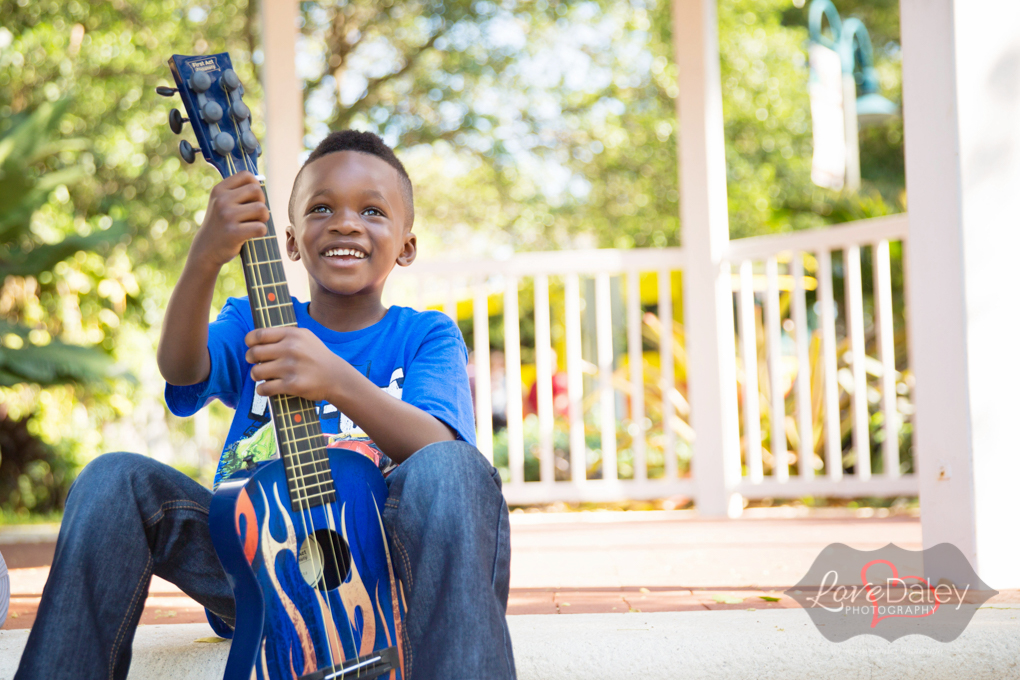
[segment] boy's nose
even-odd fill
[[[360,216],[357,211],[349,210],[344,210],[338,217],[340,218],[331,221],[330,228],[340,233],[347,234],[362,231],[362,226]]]

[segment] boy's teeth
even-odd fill
[[[331,249],[324,254],[328,257],[339,256],[352,256],[359,259],[364,258],[365,254],[361,251],[350,249]]]

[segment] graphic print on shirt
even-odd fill
[[[268,397],[263,397],[253,390],[253,398],[248,411],[250,425],[241,437],[223,450],[216,473],[214,489],[222,481],[244,466],[249,457],[255,464],[278,456]],[[347,448],[358,452],[370,459],[386,474],[395,467],[391,460],[381,452],[368,435],[348,417],[325,400],[316,405],[327,448]],[[397,368],[392,372],[388,385],[382,390],[398,399],[402,399],[404,372],[402,368]],[[364,366],[363,374],[367,377],[371,364]]]

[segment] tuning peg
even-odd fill
[[[192,76],[189,82],[191,89],[198,93],[202,93],[209,89],[212,83],[211,77],[208,73],[201,71],[197,71]]]
[[[230,114],[233,118],[235,120],[239,122],[247,119],[250,115],[250,110],[242,101],[238,100],[231,104],[230,109]]]
[[[255,153],[259,148],[257,139],[253,133],[249,130],[245,130],[241,135],[241,145],[247,153]]]
[[[237,89],[241,86],[240,80],[235,71],[231,69],[227,69],[221,73],[221,80],[228,91],[233,91]]]
[[[208,123],[216,123],[222,119],[223,115],[222,107],[216,101],[207,101],[202,108],[201,111],[203,119]]]
[[[186,140],[182,140],[179,145],[179,151],[184,161],[190,164],[195,161],[196,156],[194,147]]]
[[[213,139],[213,148],[222,155],[225,156],[231,153],[235,146],[234,138],[228,132],[219,132]]]
[[[177,93],[177,89],[172,87],[164,86],[156,86],[156,93],[161,96],[170,97]]]
[[[181,134],[183,123],[189,122],[189,118],[184,118],[178,109],[174,108],[169,111],[169,125],[172,131],[176,134]]]

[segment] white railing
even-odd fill
[[[463,325],[469,317],[479,449],[504,470],[506,497],[511,504],[695,496],[689,465],[693,432],[687,424],[685,333],[699,332],[673,320],[686,253],[680,248],[626,250],[589,250],[520,254],[505,260],[420,262],[393,275],[388,302],[441,309]],[[896,370],[889,243],[905,240],[907,216],[894,216],[812,231],[731,241],[727,257],[734,270],[735,319],[738,342],[733,353],[741,396],[743,475],[735,491],[751,498],[817,496],[911,495],[918,491],[914,476],[901,474],[900,433],[905,374]],[[490,319],[502,317],[503,367],[490,349]],[[870,250],[875,291],[867,295],[861,284],[861,249]],[[883,441],[880,474],[870,470],[872,419]],[[497,404],[505,402],[506,431],[493,434],[493,371],[495,367]],[[865,304],[869,297],[873,310],[873,358],[867,352]],[[834,281],[843,278],[844,325],[839,326]],[[832,254],[842,250],[843,277],[834,277]],[[870,414],[869,393],[878,394],[880,417]],[[524,415],[530,389],[534,391],[534,415]],[[842,430],[849,428],[851,447],[844,452]],[[522,317],[530,339],[521,344]],[[553,371],[551,347],[561,351]],[[877,387],[867,385],[869,371]]]
[[[910,412],[907,374],[896,369],[890,242],[905,243],[909,227],[906,214],[786,235],[732,240],[727,257],[740,273],[736,287],[743,432],[742,447],[746,472],[736,490],[747,497],[848,496],[884,496],[917,494],[915,476],[902,472],[914,466],[901,455],[902,411]],[[871,468],[871,430],[881,436],[881,473]],[[870,249],[872,291],[866,291],[862,284],[862,254]],[[843,340],[839,340],[835,283],[842,278]],[[818,328],[809,336],[808,289],[813,288]],[[761,430],[762,417],[767,416],[770,451],[763,450]],[[795,349],[792,357],[783,351],[783,324]],[[834,276],[833,252],[841,251],[842,277]],[[785,382],[789,378],[793,394],[792,408],[788,408]],[[844,452],[843,429],[849,429],[851,447]],[[868,325],[864,306],[870,297],[872,323]],[[872,353],[868,353],[866,330],[872,326]],[[766,475],[763,455],[768,453],[770,474]],[[760,391],[756,381],[762,374],[767,383]],[[792,371],[783,371],[786,358],[791,358]],[[796,459],[797,476],[790,475],[792,460]],[[846,396],[847,408],[840,408],[841,393]],[[783,297],[789,313],[782,320]],[[868,385],[868,372],[873,375],[875,386]],[[869,400],[878,402],[873,415]],[[816,359],[810,357],[813,340]],[[825,457],[816,457],[820,448]]]

